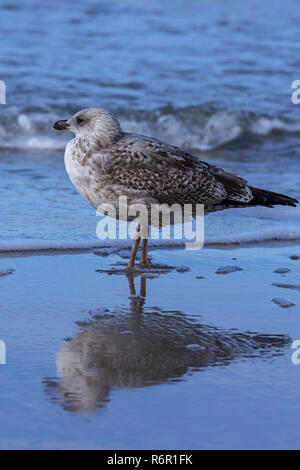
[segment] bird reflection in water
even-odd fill
[[[110,399],[110,392],[115,389],[144,387],[168,382],[173,383],[180,380],[185,380],[189,375],[213,366],[224,366],[241,359],[259,357],[270,357],[284,354],[285,347],[290,344],[290,338],[285,335],[269,335],[224,329],[196,322],[187,315],[178,311],[165,311],[157,307],[146,307],[146,277],[142,275],[140,279],[140,294],[136,295],[134,279],[132,274],[128,274],[130,297],[129,307],[114,309],[105,308],[90,312],[92,318],[87,322],[78,322],[79,332],[72,338],[64,342],[57,356],[58,379],[46,378],[42,381],[51,400],[69,411],[88,413],[94,412],[98,408],[102,408]]]

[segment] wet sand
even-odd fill
[[[105,249],[75,252],[3,253],[0,257],[1,319],[0,338],[6,345],[6,364],[0,365],[1,382],[0,399],[0,448],[94,448],[117,449],[153,448],[162,449],[253,448],[299,448],[299,403],[300,367],[292,363],[292,342],[300,338],[300,245],[289,242],[213,249],[208,247],[200,251],[189,251],[179,248],[150,250],[152,265],[148,270],[137,269],[131,277],[124,274],[127,252],[124,248],[118,253]]]

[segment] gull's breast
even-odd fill
[[[84,155],[79,155],[77,147],[76,149],[75,138],[67,144],[64,158],[66,170],[71,181],[81,195],[89,204],[95,208],[98,208],[104,201],[104,189],[101,175],[98,170],[93,164],[92,162],[84,158]]]

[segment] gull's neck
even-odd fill
[[[76,146],[80,148],[84,152],[93,152],[98,150],[104,149],[116,143],[120,139],[123,134],[121,130],[118,134],[114,133],[115,134],[102,134],[98,132],[96,136],[90,135],[79,135],[75,136],[74,142]]]

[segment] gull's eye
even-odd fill
[[[77,117],[76,122],[78,125],[82,125],[84,123],[84,119],[81,117]]]

